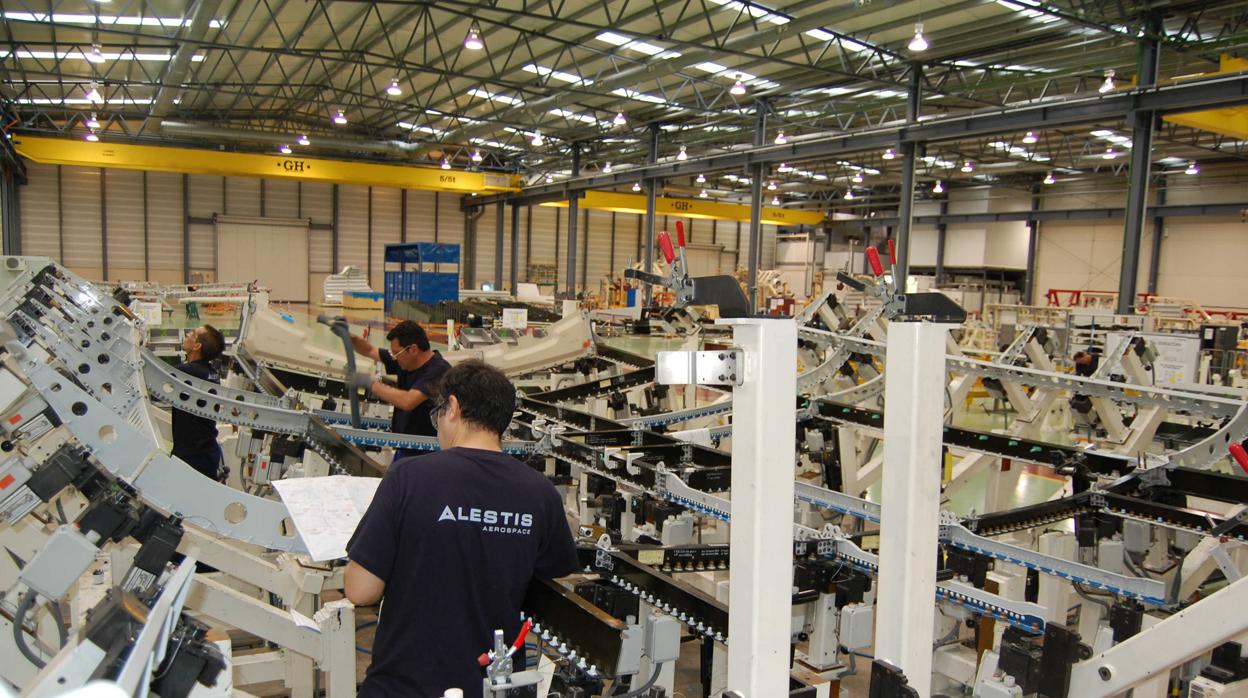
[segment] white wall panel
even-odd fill
[[[226,177],[225,205],[224,212],[232,216],[246,216],[257,217],[261,216],[260,191],[262,179],[249,177]]]
[[[209,218],[218,213],[225,213],[224,204],[224,177],[209,175],[199,175],[191,174],[189,178],[189,216],[199,218]]]
[[[986,230],[982,227],[955,226],[950,224],[947,231],[946,240],[946,251],[944,263],[946,267],[982,267],[985,263]]]
[[[1239,217],[1176,218],[1167,221],[1163,241],[1158,290],[1159,294],[1194,299],[1204,305],[1242,307],[1248,306],[1248,299],[1245,295],[1243,263],[1248,257],[1248,225]]]
[[[605,211],[589,210],[585,228],[587,235],[582,238],[578,261],[578,279],[586,290],[600,294],[604,276],[608,274],[611,251],[611,234],[612,220],[610,212]],[[580,269],[585,269],[582,276]]]
[[[263,215],[267,217],[294,218],[300,218],[307,217],[299,213],[299,181],[282,179],[262,179],[264,198]]]
[[[631,264],[638,263],[642,257],[638,254],[638,243],[640,238],[639,225],[642,217],[636,214],[624,213],[617,213],[615,217],[615,240],[614,263],[611,272],[617,275]]]
[[[203,272],[215,281],[218,262],[216,252],[216,236],[214,226],[210,224],[195,223],[189,225],[190,252],[191,272]],[[229,264],[231,260],[221,260],[221,264]]]
[[[477,219],[477,248],[475,256],[475,288],[480,288],[482,283],[487,281],[493,283],[496,244],[497,214],[500,204],[485,207],[484,213]]]
[[[62,199],[64,230],[64,260],[67,267],[89,279],[97,280],[103,277],[100,169],[65,165],[62,169]]]
[[[110,280],[144,280],[145,238],[143,189],[143,173],[139,171],[112,168],[104,170],[102,190],[105,196],[105,210],[107,227],[108,275]]]
[[[338,267],[353,265],[366,271],[368,258],[368,188],[363,186],[349,185],[339,185],[339,220],[338,243]]]
[[[1025,222],[1001,222],[986,224],[984,265],[989,267],[1011,269],[1025,269],[1027,260],[1029,229]]]
[[[563,210],[539,205],[531,207],[532,217],[532,228],[529,240],[531,248],[528,252],[528,263],[532,265],[543,264],[554,264],[556,260],[554,246],[556,235],[555,225],[556,221],[556,212],[562,214]],[[534,282],[540,281],[535,277],[525,277]],[[521,265],[525,264],[525,258],[522,254]],[[559,215],[561,224],[563,216]]]
[[[61,262],[60,218],[61,214],[58,204],[58,166],[41,164],[28,161],[26,164],[28,183],[19,189],[21,212],[21,249],[24,256],[45,256]]]
[[[1044,222],[1041,227],[1037,256],[1036,298],[1038,302],[1049,289],[1072,289],[1106,291],[1117,291],[1121,254],[1123,225],[1121,220],[1089,223]]]
[[[937,227],[932,225],[914,225],[911,230],[910,266],[934,267],[936,262],[939,238]]]
[[[308,182],[301,182],[301,209],[297,217],[309,218],[313,224],[332,225],[333,221],[333,185],[328,183]]]
[[[461,196],[449,193],[437,192],[436,197],[437,221],[437,241],[444,243],[462,243],[464,231],[464,215],[460,208],[460,202]]]
[[[434,230],[437,219],[435,209],[436,192],[432,192],[417,190],[407,190],[407,225],[406,234],[408,242],[432,242],[434,238]]]
[[[168,283],[180,283],[183,278],[183,242],[182,238],[184,217],[182,180],[183,174],[147,171],[147,205],[149,240],[147,252],[149,259],[149,274],[152,279]]]
[[[372,191],[372,237],[370,286],[376,290],[384,290],[384,245],[400,242],[400,215],[401,211],[400,190],[392,188],[374,187]]]

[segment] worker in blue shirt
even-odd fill
[[[198,472],[213,480],[222,479],[223,453],[217,440],[218,434],[216,422],[211,419],[199,416],[174,408],[172,412],[172,455],[184,461]],[[207,324],[186,332],[182,347],[187,361],[174,366],[177,370],[203,380],[220,384],[220,378],[213,363],[224,351],[224,339],[222,333],[214,327]]]
[[[514,387],[504,374],[478,360],[459,363],[445,374],[432,414],[441,451],[423,457],[400,460],[390,467],[347,547],[349,562],[344,576],[347,599],[358,605],[382,604],[371,664],[358,694],[363,698],[390,696],[440,698],[448,688],[460,688],[468,698],[481,698],[484,673],[476,658],[493,646],[493,632],[500,628],[510,642],[521,628],[520,607],[531,579],[566,576],[577,568],[577,554],[560,495],[547,477],[501,451],[501,436],[509,427],[516,402]]]

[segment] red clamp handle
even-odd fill
[[[890,261],[890,265],[895,266],[897,262],[896,244],[894,239],[888,239],[887,242],[889,253]]]
[[[877,248],[872,246],[866,248],[866,258],[875,276],[879,277],[883,275],[883,266]]]
[[[522,626],[514,643],[513,644],[513,650],[517,650],[523,646],[525,639],[533,624],[531,619],[527,619]]]
[[[661,231],[657,237],[658,243],[666,263],[671,264],[675,257],[675,253],[669,233],[666,231]]]
[[[677,221],[676,224],[678,246],[683,249],[686,245],[684,226],[683,221]]]
[[[1242,443],[1236,442],[1229,445],[1229,452],[1233,458],[1246,473],[1248,473],[1248,451],[1246,451]]]

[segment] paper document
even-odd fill
[[[322,477],[283,479],[272,483],[288,510],[295,527],[314,561],[325,561],[346,557],[346,545],[371,501],[381,480],[374,478],[335,475]]]

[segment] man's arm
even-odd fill
[[[350,339],[353,349],[358,353],[376,361],[380,361],[380,353],[378,348],[372,345],[364,338],[352,335]]]
[[[386,585],[385,581],[354,561],[349,561],[345,573],[345,583],[344,588],[347,599],[357,606],[368,606],[378,603],[382,598]]]
[[[398,409],[406,411],[412,410],[426,401],[428,397],[422,390],[414,388],[407,390],[388,385],[380,381],[375,381],[370,389],[375,396]]]

